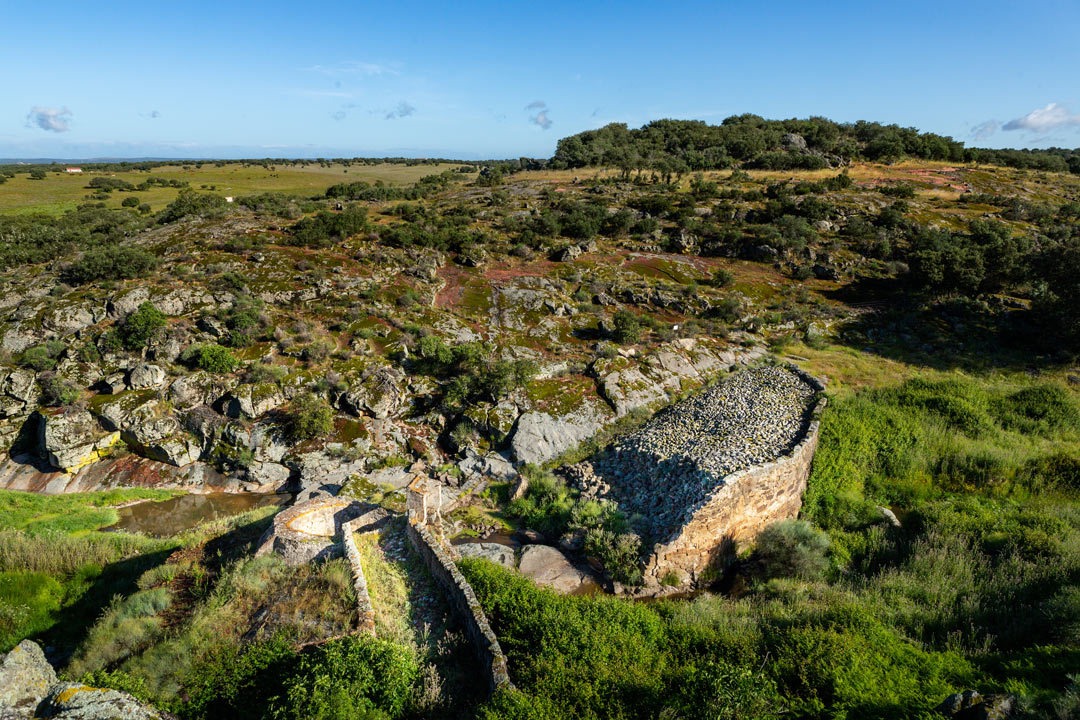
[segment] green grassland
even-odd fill
[[[313,161],[306,165],[283,164],[272,168],[240,162],[230,162],[220,166],[215,163],[159,166],[149,171],[103,172],[86,170],[81,174],[67,174],[61,166],[57,171],[50,170],[42,181],[31,179],[28,174],[20,173],[0,186],[0,214],[45,213],[57,215],[74,208],[96,191],[86,185],[97,176],[115,178],[136,185],[150,177],[181,182],[196,190],[210,190],[220,195],[237,196],[266,192],[278,192],[303,196],[320,195],[331,185],[344,182],[381,182],[388,185],[408,185],[423,177],[459,167],[455,164],[386,164],[370,165],[327,163],[321,165]],[[106,203],[108,207],[119,207],[124,198],[134,197],[158,211],[176,198],[179,188],[154,186],[148,190],[133,192],[112,192]]]

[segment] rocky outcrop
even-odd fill
[[[228,417],[238,418],[242,417],[255,418],[284,404],[286,399],[279,386],[275,383],[264,383],[240,385],[229,393],[223,401],[223,410]]]
[[[32,717],[39,703],[46,697],[50,689],[57,681],[55,671],[47,661],[40,647],[30,640],[23,640],[0,661],[0,712],[5,710],[12,713],[14,717]]]
[[[120,433],[116,431],[106,431],[90,412],[83,410],[73,410],[68,412],[48,413],[39,411],[39,445],[53,466],[69,473],[99,459],[120,440]]]
[[[517,462],[538,464],[551,460],[595,435],[612,415],[611,411],[599,403],[587,399],[579,407],[564,415],[556,417],[544,412],[532,411],[522,414],[518,420],[517,428],[511,441],[511,451]]]
[[[367,414],[378,419],[383,419],[397,416],[402,408],[405,398],[402,386],[404,374],[399,368],[381,367],[366,373],[339,397],[339,407],[357,416]]]
[[[203,448],[198,440],[185,432],[180,422],[167,408],[153,391],[146,390],[121,392],[96,407],[97,414],[108,429],[120,432],[123,439],[133,451],[144,457],[180,467],[196,461],[201,456]]]
[[[0,661],[0,717],[4,720],[21,720],[33,718],[48,718],[58,720],[163,720],[170,717],[138,701],[129,694],[109,689],[94,688],[78,683],[58,683],[55,672],[36,643],[25,639]]]

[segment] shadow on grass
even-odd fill
[[[89,585],[74,602],[66,605],[61,609],[56,622],[36,639],[46,648],[51,661],[55,664],[64,665],[115,596],[127,597],[137,591],[137,580],[146,571],[164,563],[173,551],[173,547],[143,554],[110,564],[88,581]],[[76,573],[74,578],[68,580],[68,593],[78,592],[80,573]]]
[[[993,305],[968,298],[954,298],[934,301],[912,292],[896,280],[877,278],[861,278],[850,284],[825,294],[831,299],[841,301],[860,314],[844,324],[839,339],[840,344],[906,364],[939,370],[964,370],[975,371],[1000,370],[1026,371],[1034,373],[1075,360],[1075,356],[1054,345],[1047,329],[1039,324],[1030,310],[1008,305],[1006,301],[995,300]]]

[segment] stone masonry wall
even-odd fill
[[[425,527],[410,517],[406,530],[408,537],[439,585],[445,591],[455,615],[460,619],[477,653],[478,658],[489,680],[491,692],[510,685],[506,659],[496,636],[492,630],[471,586],[442,547]]]
[[[796,517],[800,509],[818,442],[820,427],[819,416],[827,403],[822,395],[810,411],[810,421],[803,436],[790,452],[770,462],[744,469],[728,475],[693,513],[689,521],[684,524],[665,542],[656,544],[646,559],[645,580],[650,586],[671,573],[678,577],[680,585],[697,578],[700,573],[718,560],[733,553],[738,545],[751,543],[764,528],[773,522]],[[816,390],[821,391],[825,388],[820,381],[795,369]]]
[[[344,551],[353,574],[356,597],[360,632],[375,636],[374,612],[367,585],[358,548],[355,541],[354,534],[364,524],[361,519],[355,519],[347,522],[342,526]]]

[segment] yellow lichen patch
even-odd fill
[[[85,685],[78,685],[66,689],[59,694],[56,700],[58,704],[66,704],[79,693],[84,692],[97,692],[101,689]]]

